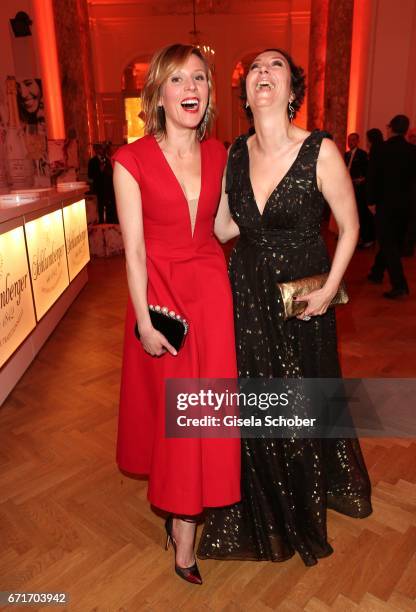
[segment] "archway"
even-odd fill
[[[131,62],[125,69],[122,76],[122,84],[123,104],[125,120],[125,140],[130,143],[144,136],[144,123],[142,115],[142,107],[141,94],[149,64],[149,57],[145,56],[140,56]]]
[[[255,53],[250,53],[237,62],[233,70],[231,78],[232,98],[232,141],[241,134],[247,132],[250,126],[250,124],[246,115],[241,98],[241,86],[244,75],[255,56]]]

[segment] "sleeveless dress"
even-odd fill
[[[137,181],[141,192],[148,279],[148,303],[165,306],[179,314],[189,322],[189,331],[184,345],[175,357],[167,353],[158,359],[147,354],[134,336],[135,313],[130,298],[127,308],[120,401],[117,455],[118,467],[127,472],[149,475],[148,499],[156,507],[174,513],[190,515],[200,514],[204,507],[232,504],[240,500],[240,441],[235,439],[165,438],[165,378],[231,378],[236,376],[236,360],[231,291],[223,252],[213,234],[213,223],[221,192],[222,176],[226,161],[226,153],[222,144],[212,138],[201,143],[201,188],[193,232],[188,203],[181,187],[154,137],[149,135],[119,149],[113,159],[123,165]]]
[[[239,137],[232,146],[227,169],[227,189],[232,217],[239,226],[241,235],[231,256],[229,270],[233,291],[239,377],[312,378],[340,377],[334,308],[306,322],[294,318],[284,322],[283,306],[275,284],[328,271],[330,267],[327,251],[320,233],[320,224],[325,202],[316,182],[316,164],[324,132],[314,131],[305,140],[294,163],[269,197],[262,214],[258,211],[249,176],[249,158],[246,135]],[[318,558],[328,555],[333,551],[327,540],[326,509],[331,508],[353,517],[364,517],[371,513],[370,483],[358,441],[336,439],[242,439],[242,502],[227,508],[213,510],[208,514],[197,554],[202,558],[268,560],[283,561],[298,551],[306,565],[314,565]]]

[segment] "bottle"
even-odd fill
[[[5,105],[5,103],[2,86],[0,84],[0,194],[8,193],[8,181],[6,169],[6,147],[5,145],[7,129],[7,111]]]
[[[25,189],[33,186],[34,178],[34,172],[33,161],[29,156],[25,140],[24,132],[20,122],[17,104],[17,92],[16,81],[14,77],[7,77],[6,82],[6,95],[9,117],[6,136],[6,168],[11,189]]]
[[[8,178],[6,168],[6,146],[5,148],[6,131],[0,122],[0,194],[8,193]]]

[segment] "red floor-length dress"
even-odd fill
[[[169,512],[192,515],[200,513],[204,507],[228,505],[240,500],[240,445],[238,439],[165,438],[165,378],[236,378],[236,362],[231,292],[223,253],[213,234],[213,223],[220,196],[222,174],[226,161],[226,153],[222,144],[212,138],[201,142],[201,188],[193,236],[187,200],[155,137],[149,135],[119,149],[113,159],[123,165],[137,181],[141,192],[148,278],[148,303],[169,307],[189,321],[189,331],[184,345],[176,357],[165,353],[160,359],[148,355],[134,336],[135,313],[130,298],[127,307],[117,450],[117,460],[120,468],[129,472],[149,475],[148,499],[154,505]]]

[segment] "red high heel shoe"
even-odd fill
[[[176,562],[176,542],[172,535],[173,521],[173,515],[170,515],[167,519],[165,525],[167,536],[165,549],[168,550],[169,545],[171,542],[175,553],[175,571],[177,575],[188,582],[201,585],[202,584],[202,580],[196,561],[192,566],[185,568],[178,566]],[[197,522],[186,517],[181,516],[180,519],[189,522],[195,523]]]

